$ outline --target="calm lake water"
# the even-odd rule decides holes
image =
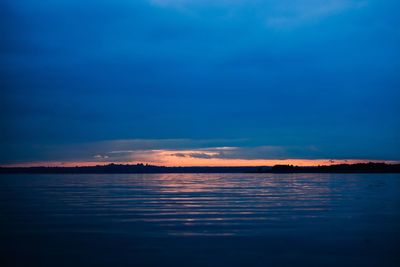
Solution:
[[[400,174],[145,174],[75,175],[0,175],[0,224],[1,266],[230,266],[400,266]]]

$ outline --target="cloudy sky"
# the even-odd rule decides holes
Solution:
[[[269,165],[278,162],[301,164],[375,160],[400,161],[400,55],[400,1],[396,0],[102,0],[41,0],[3,0],[0,4],[0,165],[93,164],[112,162],[140,162],[165,165]]]

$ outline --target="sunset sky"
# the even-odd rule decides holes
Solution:
[[[312,165],[348,162],[381,161],[400,162],[400,1],[396,0],[161,0],[58,0],[6,0],[0,2],[0,152],[0,165],[90,165],[111,163],[146,163],[170,166],[208,165],[212,166],[289,164]]]

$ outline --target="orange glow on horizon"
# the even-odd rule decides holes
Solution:
[[[227,155],[236,148],[230,147],[218,147],[220,148],[208,149],[186,150],[146,150],[138,151],[134,154],[128,155],[125,159],[113,160],[112,156],[98,160],[94,159],[88,160],[55,161],[25,162],[10,164],[4,164],[3,167],[25,167],[44,166],[53,167],[57,166],[62,167],[88,166],[105,165],[113,163],[118,164],[136,164],[140,163],[161,166],[173,167],[208,166],[265,166],[284,165],[307,166],[329,165],[338,164],[349,164],[373,162],[388,163],[400,163],[400,161],[371,159],[301,159],[297,158],[279,159],[251,159],[231,158],[223,157],[223,155]],[[228,154],[218,154],[222,151]]]
[[[359,159],[341,159],[337,160],[333,159],[257,159],[253,160],[245,159],[197,159],[190,158],[176,162],[171,161],[155,162],[144,162],[140,161],[120,162],[75,161],[61,162],[52,161],[44,162],[29,162],[9,164],[2,165],[2,167],[57,167],[73,167],[92,166],[113,164],[140,164],[140,163],[160,166],[173,167],[185,167],[206,166],[215,167],[254,166],[265,166],[284,165],[307,166],[329,165],[340,164],[349,164],[362,163],[375,162],[393,164],[399,164],[400,161],[378,160],[369,159],[371,160]]]

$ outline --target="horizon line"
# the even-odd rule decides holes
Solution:
[[[400,161],[396,161],[390,160],[391,161],[383,160],[370,160],[372,161],[356,162],[333,162],[329,164],[309,165],[282,164],[266,165],[191,165],[193,166],[176,165],[170,166],[153,164],[140,162],[141,163],[112,162],[108,162],[103,164],[99,163],[94,165],[90,164],[86,165],[72,165],[68,164],[52,165],[26,165],[14,164],[0,165],[0,168],[74,168],[97,167],[103,167],[116,165],[117,166],[140,166],[149,167],[172,168],[240,168],[263,167],[267,167],[271,168],[277,166],[282,166],[305,167],[320,167],[340,165],[370,164],[382,164],[393,165],[400,164]]]

